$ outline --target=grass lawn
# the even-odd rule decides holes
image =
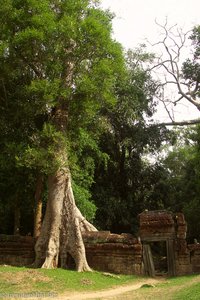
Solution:
[[[60,269],[49,270],[43,269],[34,269],[22,267],[0,266],[0,295],[0,299],[4,299],[1,295],[5,294],[20,293],[47,293],[49,292],[59,294],[66,292],[91,292],[123,285],[124,284],[134,284],[140,282],[144,278],[132,275],[118,275],[109,276],[105,273],[95,272],[77,273],[79,272]],[[157,300],[155,299],[164,300],[200,300],[200,275],[190,275],[188,276],[184,276],[172,278],[167,278],[155,284],[155,286],[147,285],[131,292],[111,298],[114,300],[124,300],[122,299],[131,300]]]
[[[200,300],[200,275],[187,275],[189,276],[184,276],[171,278],[167,278],[163,283],[159,283],[152,287],[143,287],[135,291],[126,294],[121,297],[117,297],[113,299],[120,300],[126,299],[127,300],[131,299],[138,300],[158,300],[156,299],[163,300]]]
[[[60,269],[49,269],[51,270],[43,269],[34,269],[22,267],[0,266],[0,293],[16,293],[47,292],[51,291],[52,292],[61,293],[65,291],[75,291],[79,292],[84,291],[94,291],[109,288],[113,286],[120,285],[127,283],[133,283],[137,281],[138,277],[133,275],[122,275],[118,276],[113,274],[113,277],[107,276],[106,277],[106,273],[95,272],[91,272],[79,273],[75,271],[72,271]]]

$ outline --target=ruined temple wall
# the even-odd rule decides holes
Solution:
[[[172,212],[164,211],[145,211],[139,215],[140,223],[140,237],[143,242],[160,241],[173,241],[174,263],[174,271],[173,273],[177,276],[196,273],[200,273],[200,245],[187,245],[186,237],[187,231],[187,224],[185,220],[184,215],[180,213],[173,214]]]
[[[135,238],[131,235],[125,234],[120,235],[114,234],[110,234],[110,232],[94,232],[92,233],[88,233],[84,238],[84,243],[85,243],[87,259],[90,266],[96,270],[116,273],[127,274],[131,274],[142,275],[142,244]]]
[[[185,275],[194,273],[193,272],[193,266],[191,260],[191,254],[188,248],[187,242],[186,240],[187,228],[187,224],[185,220],[184,215],[181,213],[176,213],[175,216],[176,233],[175,248],[175,254],[176,274],[178,276]]]
[[[139,215],[139,235],[141,239],[141,240],[146,241],[164,240],[171,239],[175,239],[176,235],[174,218],[172,213],[164,211],[145,211]]]
[[[131,235],[127,234],[118,235],[114,234],[110,234],[110,232],[91,232],[84,235],[83,237],[86,250],[86,255],[90,266],[95,270],[109,272],[125,274],[135,274],[140,275],[142,272],[142,245],[138,240]],[[34,260],[35,255],[34,248],[35,240],[29,236],[14,236],[0,235],[0,264],[4,264],[18,266],[23,266],[31,264]]]
[[[191,254],[187,246],[187,244],[186,240],[177,240],[176,242],[175,255],[175,259],[176,275],[179,276],[183,275],[192,274],[193,272],[193,266],[191,260]]]
[[[91,232],[83,235],[83,238],[86,250],[86,254],[89,264],[93,269],[101,271],[125,274],[143,274],[143,259],[142,255],[143,251],[142,243],[136,238],[129,234],[112,234],[108,231],[103,232]],[[183,275],[187,274],[200,273],[200,244],[195,244],[187,245],[186,236],[187,226],[183,214],[177,214],[175,215],[163,212],[148,212],[142,215],[142,220],[140,217],[140,231],[141,241],[145,240],[149,242],[157,240],[174,240],[175,275]],[[0,264],[5,264],[19,266],[23,266],[31,264],[34,260],[35,255],[34,250],[35,240],[30,236],[16,236],[0,235]]]
[[[30,236],[8,235],[0,235],[0,264],[3,264],[17,266],[23,266],[31,264],[34,260],[35,255],[34,250],[34,246],[35,242],[34,238]]]
[[[192,267],[192,273],[200,273],[200,244],[198,243],[196,244],[192,244],[188,245],[188,248],[190,252],[190,259]]]

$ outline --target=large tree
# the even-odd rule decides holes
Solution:
[[[26,136],[22,148],[17,156],[18,160],[48,175],[48,198],[46,211],[41,232],[35,247],[36,255],[35,266],[49,268],[57,266],[59,254],[61,259],[61,265],[65,268],[67,252],[73,257],[78,271],[90,270],[86,260],[84,245],[82,239],[82,231],[89,230],[97,230],[83,216],[76,206],[72,189],[72,182],[70,168],[70,156],[79,136],[80,131],[91,132],[91,128],[97,127],[100,121],[99,112],[103,105],[111,105],[115,102],[114,91],[116,79],[123,71],[123,63],[121,47],[111,38],[111,21],[112,17],[108,12],[104,12],[95,6],[95,1],[83,0],[45,0],[40,2],[33,0],[0,0],[0,12],[2,27],[0,39],[1,83],[2,100],[7,110],[11,110],[13,116],[17,115],[19,123],[13,122],[17,128],[12,128],[15,133],[23,127],[23,132]],[[5,116],[4,122],[8,121]]]

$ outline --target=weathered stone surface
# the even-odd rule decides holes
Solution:
[[[188,249],[191,251],[195,251],[195,253],[199,253],[200,255],[200,244],[198,243],[194,244],[188,244]]]
[[[163,211],[145,211],[139,215],[139,219],[140,227],[139,234],[142,240],[143,239],[150,239],[155,237],[160,238],[166,239],[169,238],[174,237],[175,233],[175,229],[174,222],[173,214],[171,212]]]
[[[182,213],[176,213],[175,216],[177,225],[186,225],[186,220],[185,222],[184,214]]]
[[[187,254],[189,253],[189,249],[188,249],[186,240],[184,239],[177,239],[176,242],[176,250],[178,253],[178,255],[182,255]]]
[[[182,239],[186,239],[187,227],[186,223],[185,225],[179,225],[176,232],[177,236],[177,238]]]
[[[155,227],[160,226],[173,226],[174,224],[173,214],[171,212],[165,211],[145,211],[139,215],[140,223],[140,227],[142,227],[142,228],[148,225],[149,226]]]
[[[35,257],[34,248],[35,240],[30,236],[18,236],[0,235],[0,263],[3,264],[8,264],[18,266],[22,266],[30,264],[34,261],[34,255]]]
[[[190,263],[190,256],[188,255],[179,255],[177,258],[177,263],[180,265],[190,265],[191,261]]]
[[[92,232],[84,234],[84,243],[85,243],[87,259],[90,266],[95,269],[100,271],[104,271],[116,273],[129,274],[141,274],[142,254],[142,244],[133,235],[129,234],[120,234],[122,235],[114,234],[108,234],[103,236],[99,233],[94,232],[90,233]]]
[[[190,265],[184,264],[178,264],[177,262],[176,267],[176,275],[179,276],[190,274],[194,273],[193,272],[193,269],[191,263]]]
[[[97,243],[97,242],[102,243],[108,242],[107,241],[109,234],[110,236],[110,231],[96,231],[94,232],[87,232],[82,234],[82,235],[84,242]]]
[[[134,235],[122,233],[121,235],[117,234],[112,234],[108,231],[97,231],[95,232],[87,232],[83,233],[83,237],[84,243],[95,243],[93,244],[102,243],[112,243],[121,244],[119,243],[126,244],[136,244],[138,243],[138,239],[133,236]]]

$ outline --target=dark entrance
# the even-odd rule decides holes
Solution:
[[[170,240],[160,240],[143,241],[143,254],[144,268],[144,272],[145,274],[153,277],[156,276],[165,276],[163,275],[174,276],[175,274],[175,269],[174,248],[174,241],[169,239]]]
[[[150,243],[150,244],[152,255],[154,265],[155,273],[156,276],[160,276],[167,275],[168,273],[168,269],[167,252],[166,241],[158,241]]]

